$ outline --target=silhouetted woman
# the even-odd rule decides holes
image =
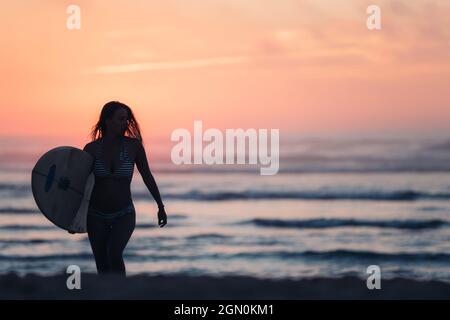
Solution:
[[[123,258],[123,251],[134,230],[136,218],[134,205],[132,201],[130,188],[135,162],[145,184],[157,203],[158,207],[158,223],[161,228],[167,223],[167,218],[158,188],[150,170],[143,145],[139,126],[130,108],[124,104],[116,101],[112,101],[105,104],[102,109],[98,123],[93,128],[91,135],[92,141],[83,148],[94,157],[93,170],[95,177],[95,183],[91,195],[87,220],[87,230],[90,242],[95,259],[98,274],[113,273],[126,274]]]

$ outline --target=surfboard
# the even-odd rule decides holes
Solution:
[[[93,157],[87,152],[80,149],[68,146],[62,146],[50,150],[40,157],[33,169],[31,183],[33,196],[38,207],[45,217],[57,226],[72,233],[86,233],[86,222],[90,196],[94,185],[95,178],[92,172]]]

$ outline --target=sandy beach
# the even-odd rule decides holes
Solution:
[[[269,280],[246,277],[233,276],[223,277],[173,275],[169,276],[158,276],[136,275],[123,279],[113,276],[99,276],[92,274],[82,275],[80,290],[69,290],[66,286],[66,275],[58,275],[45,277],[31,274],[23,277],[11,273],[0,277],[0,299],[181,299],[185,300],[200,299],[450,299],[450,283],[431,281],[424,282],[397,278],[399,279],[382,280],[382,288],[378,290],[368,290],[365,281],[355,277],[347,277],[336,279],[328,278],[319,278],[296,280]]]

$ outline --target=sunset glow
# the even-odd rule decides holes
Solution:
[[[24,1],[2,2],[0,36],[2,43],[0,54],[2,118],[6,120],[0,128],[1,136],[62,136],[85,140],[104,103],[110,100],[119,100],[131,106],[141,124],[144,137],[163,137],[168,140],[173,129],[191,126],[194,120],[202,120],[208,127],[225,128],[280,128],[282,132],[312,133],[393,132],[448,132],[447,124],[450,116],[450,57],[450,4],[446,1],[377,1],[382,13],[382,30],[370,31],[366,26],[368,1],[346,1],[344,5],[334,1],[262,1],[205,1],[76,1],[81,10],[81,30],[68,30],[66,26],[68,1]]]

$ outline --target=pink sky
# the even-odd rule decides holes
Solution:
[[[2,2],[0,29],[1,114],[4,121],[0,129],[0,136],[26,135],[79,137],[84,142],[105,101],[119,100],[132,107],[142,127],[144,137],[161,137],[169,139],[171,131],[179,127],[192,128],[193,120],[203,120],[205,127],[228,128],[280,128],[282,132],[337,134],[343,133],[418,132],[449,132],[450,103],[450,2],[437,0],[397,1],[265,0],[101,1],[21,1]],[[366,26],[368,4],[379,4],[382,16],[382,31],[369,31]],[[68,30],[66,26],[68,4],[78,4],[81,9],[81,30]]]

